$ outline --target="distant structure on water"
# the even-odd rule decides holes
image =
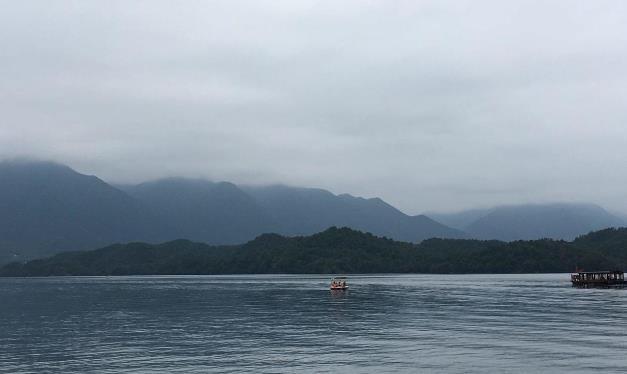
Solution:
[[[611,271],[605,271],[587,272],[581,271],[571,274],[571,281],[573,286],[578,287],[622,287],[625,285],[624,272],[619,270],[615,270]]]

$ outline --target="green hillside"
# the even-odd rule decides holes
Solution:
[[[0,269],[0,276],[102,275],[193,274],[301,273],[512,273],[569,272],[577,267],[589,270],[627,268],[627,229],[608,229],[591,233],[571,242],[548,240],[506,242],[470,240],[432,239],[416,244],[400,242],[345,228],[334,227],[315,235],[289,238],[274,234],[264,234],[241,246],[214,246],[183,240],[178,240],[156,245],[141,243],[118,244],[95,250],[62,253],[49,258],[35,260],[25,263],[12,263]]]

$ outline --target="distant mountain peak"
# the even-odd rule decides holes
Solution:
[[[475,238],[484,239],[495,239],[508,241],[515,240],[529,240],[546,238],[572,240],[578,236],[601,229],[626,225],[624,220],[609,213],[601,207],[595,204],[580,202],[552,202],[546,203],[503,205],[488,209],[472,210],[448,214],[432,214],[435,219],[451,226],[463,229]]]
[[[21,170],[31,172],[35,172],[48,171],[53,172],[78,173],[68,166],[63,164],[51,161],[46,161],[31,159],[20,158],[18,159],[7,159],[0,161],[0,169],[5,171],[10,170],[18,171]]]

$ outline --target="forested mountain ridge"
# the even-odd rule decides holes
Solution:
[[[216,246],[180,240],[154,245],[143,243],[118,244],[96,250],[61,253],[50,258],[34,260],[27,263],[13,263],[0,268],[0,276],[99,275],[236,274],[287,273],[517,273],[568,272],[578,268],[589,270],[627,269],[627,229],[609,229],[588,234],[571,242],[550,240],[518,241],[509,243],[496,241],[441,239],[428,239],[419,244],[400,242],[345,228],[331,228],[315,235],[299,237],[285,237],[275,234],[264,234],[245,244],[237,246]]]

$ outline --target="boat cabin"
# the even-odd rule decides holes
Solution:
[[[581,286],[585,287],[592,286],[599,286],[603,287],[612,286],[623,286],[625,283],[624,272],[619,270],[614,270],[612,271],[607,271],[585,272],[582,271],[571,274],[571,281],[574,286]]]

